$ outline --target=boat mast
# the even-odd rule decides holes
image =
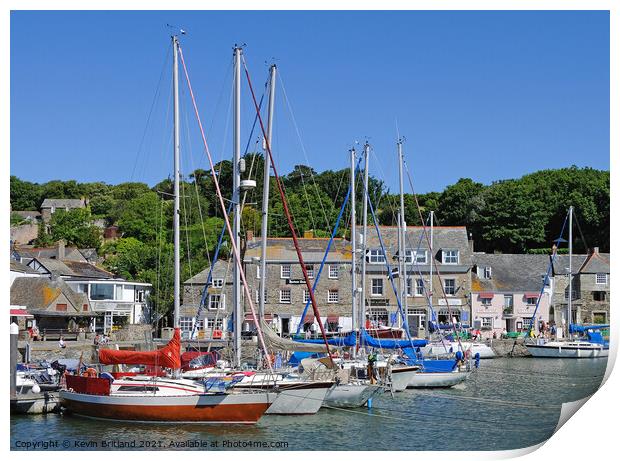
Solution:
[[[357,303],[357,290],[356,267],[357,250],[356,233],[356,216],[355,165],[356,152],[354,148],[350,148],[350,178],[351,200],[351,210],[350,214],[351,222],[351,251],[352,255],[351,268],[352,290],[352,331],[355,332],[358,326],[357,318],[358,314]],[[353,351],[355,352],[355,347]]]
[[[569,267],[569,275],[568,286],[569,290],[567,316],[568,316],[567,331],[569,339],[571,335],[570,330],[570,325],[572,321],[572,295],[573,297],[572,288],[573,273],[572,268],[572,242],[573,244],[572,227],[573,213],[574,209],[572,205],[569,208]]]
[[[173,328],[179,328],[180,300],[180,199],[179,184],[180,180],[179,165],[180,148],[179,113],[179,97],[178,74],[178,56],[179,42],[177,36],[172,36],[173,56],[173,125],[174,175],[174,206],[173,217],[174,251],[174,307]]]
[[[406,231],[404,197],[403,166],[402,139],[397,140],[399,171],[400,195],[400,208],[398,228],[399,228],[399,239],[400,245],[399,250],[400,270],[399,285],[401,296],[401,301],[404,313],[406,316],[408,311],[407,304],[407,283],[406,260],[406,246],[405,239]],[[398,318],[399,327],[402,327],[402,321],[400,315]]]
[[[241,159],[240,120],[241,56],[241,48],[235,45],[234,52],[234,110],[233,149],[233,193],[232,197],[233,205],[233,235],[236,248],[240,249],[240,231],[241,227],[240,204],[240,163]],[[234,365],[239,368],[241,364],[241,329],[242,321],[241,317],[243,312],[241,301],[240,282],[240,276],[238,267],[234,264],[233,271],[233,297],[234,319],[234,348],[235,356]]]
[[[431,309],[427,316],[426,321],[426,330],[428,335],[429,327],[429,318],[430,316],[432,321],[432,315],[434,310],[433,303],[433,261],[434,257],[433,252],[433,237],[434,215],[434,211],[430,211],[430,230],[429,261],[429,302]]]
[[[259,309],[258,316],[260,321],[264,318],[265,304],[264,300],[266,287],[266,266],[267,246],[268,216],[270,176],[270,158],[267,152],[264,157],[263,197],[262,200],[261,247],[259,293]],[[275,97],[276,67],[274,63],[270,68],[270,84],[268,110],[267,137],[266,145],[272,146],[272,131]]]
[[[362,247],[364,256],[361,261],[362,265],[361,270],[362,274],[361,283],[360,317],[360,328],[365,327],[366,309],[366,268],[368,255],[367,234],[367,224],[368,192],[369,159],[369,152],[370,146],[367,141],[364,146],[364,158],[365,164],[364,175],[363,196],[362,237]]]

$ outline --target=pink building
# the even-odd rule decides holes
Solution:
[[[551,298],[553,290],[553,281],[550,277],[543,291],[543,285],[550,258],[546,255],[502,254],[474,254],[473,260],[471,301],[472,315],[472,326],[476,329],[480,329],[484,338],[500,337],[503,332],[527,331],[534,315],[536,320],[534,327],[537,332],[543,322],[548,323]]]

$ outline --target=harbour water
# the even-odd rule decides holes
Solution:
[[[55,441],[43,448],[60,450],[105,449],[190,449],[213,450],[221,449],[302,450],[496,450],[522,448],[542,442],[552,435],[557,423],[562,403],[581,399],[595,392],[604,377],[607,359],[564,360],[560,359],[500,358],[481,362],[481,367],[466,383],[444,390],[410,390],[392,395],[386,393],[374,399],[372,409],[362,408],[353,410],[323,409],[313,416],[265,416],[254,426],[216,426],[193,424],[147,424],[112,422],[65,415],[11,416],[11,449],[27,449],[29,443]]]

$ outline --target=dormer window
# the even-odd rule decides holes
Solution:
[[[385,257],[382,250],[380,249],[370,249],[367,254],[368,260],[369,263],[374,264],[381,264],[385,263]]]
[[[485,266],[483,269],[483,278],[486,279],[491,279],[492,277],[492,271],[490,266]]]
[[[427,250],[406,250],[405,253],[406,256],[404,261],[408,264],[427,264]]]
[[[458,250],[442,250],[442,263],[445,264],[458,264],[459,260],[459,254]]]

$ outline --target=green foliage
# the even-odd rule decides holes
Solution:
[[[39,184],[21,180],[15,176],[10,176],[10,200],[12,209],[17,211],[28,210],[38,210],[42,201],[41,197],[42,189]]]
[[[124,237],[133,237],[139,240],[147,242],[151,242],[155,240],[158,234],[158,230],[162,228],[161,223],[162,217],[167,218],[171,221],[169,202],[164,202],[159,199],[158,194],[147,189],[140,194],[133,197],[134,190],[125,190],[121,194],[133,198],[118,199],[117,208],[114,213],[117,217],[117,223]]]
[[[50,222],[50,236],[53,241],[57,241],[63,238],[69,245],[74,245],[80,248],[99,248],[101,242],[100,229],[92,224],[92,218],[89,210],[85,208],[77,208],[68,211],[62,210],[58,210],[52,214]]]

